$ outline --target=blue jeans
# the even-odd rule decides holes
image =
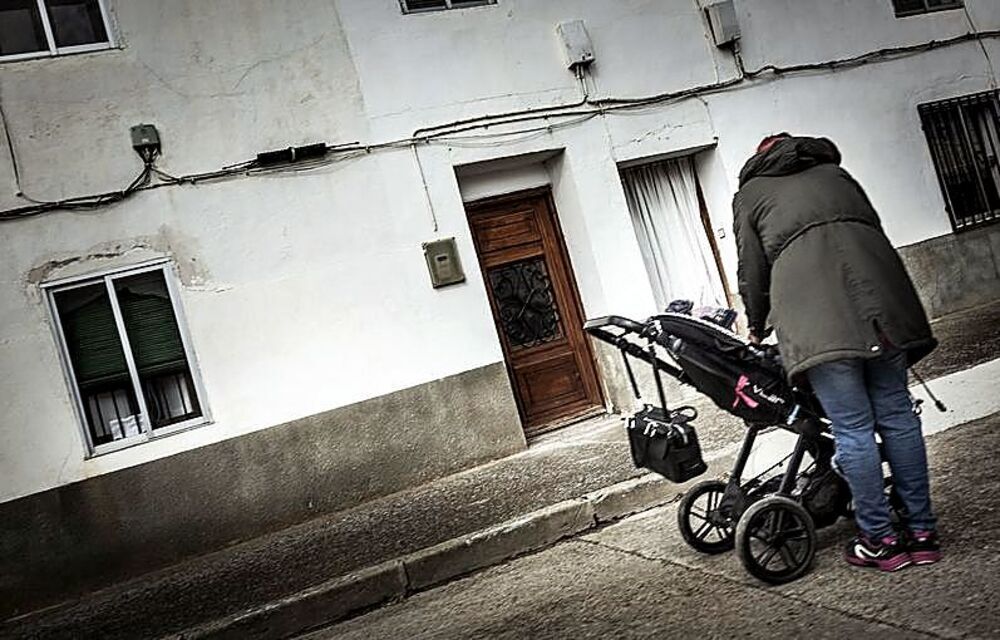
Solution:
[[[808,370],[808,378],[832,425],[836,448],[835,460],[846,479],[853,494],[857,526],[863,533],[876,540],[893,532],[889,506],[885,497],[881,455],[875,439],[876,432],[880,435],[898,494],[908,515],[907,525],[911,531],[934,531],[936,520],[931,510],[926,452],[919,417],[913,413],[907,386],[907,371],[905,353],[894,350],[870,360],[850,359],[821,364]]]

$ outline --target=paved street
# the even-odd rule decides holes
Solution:
[[[894,575],[848,568],[839,558],[840,544],[852,531],[845,520],[820,533],[820,548],[814,570],[802,580],[780,587],[765,587],[746,576],[734,555],[702,557],[685,546],[674,526],[674,505],[652,510],[606,528],[426,592],[307,636],[308,640],[380,638],[510,638],[773,637],[1000,638],[1000,480],[995,473],[1000,444],[1000,413],[930,437],[935,502],[946,546],[946,560],[932,567],[912,567]]]

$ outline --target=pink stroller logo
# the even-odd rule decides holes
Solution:
[[[735,389],[735,398],[732,407],[734,410],[739,406],[741,399],[749,408],[754,409],[758,407],[759,403],[744,392],[744,389],[750,385],[750,380],[744,373],[738,380]]]

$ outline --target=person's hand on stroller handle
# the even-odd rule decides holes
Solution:
[[[748,333],[748,340],[751,344],[755,345],[759,345],[767,338],[771,335],[772,331],[772,327],[766,327],[760,335],[755,330],[751,328]]]

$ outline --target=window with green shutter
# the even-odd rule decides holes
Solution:
[[[125,271],[50,289],[53,310],[57,317],[62,344],[90,444],[94,452],[122,446],[122,442],[137,442],[205,420],[198,388],[168,282],[169,273],[162,264],[135,271]]]
[[[54,296],[71,368],[86,410],[84,413],[93,443],[98,446],[138,434],[138,404],[131,388],[131,382],[125,356],[118,332],[107,288],[104,282],[56,292]]]

